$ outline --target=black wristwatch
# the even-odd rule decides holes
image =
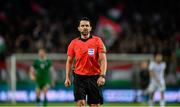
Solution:
[[[101,74],[100,77],[105,78],[105,75]]]

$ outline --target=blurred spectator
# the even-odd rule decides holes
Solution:
[[[148,100],[148,96],[147,89],[149,85],[150,81],[150,79],[148,67],[148,62],[147,61],[143,61],[142,63],[141,61],[140,68],[139,76],[140,80],[140,89],[142,90],[141,97],[143,102],[147,102]]]
[[[148,0],[144,1],[142,0],[138,1],[118,0],[86,0],[88,1],[80,0],[36,0],[20,0],[16,1],[8,0],[1,0],[0,5],[0,46],[3,46],[0,49],[0,55],[3,51],[4,55],[0,57],[4,58],[9,55],[17,52],[26,53],[31,53],[35,52],[40,48],[45,47],[49,52],[60,53],[58,52],[64,53],[66,52],[67,46],[72,38],[79,36],[73,34],[77,31],[74,26],[78,24],[74,21],[77,19],[84,16],[89,17],[93,21],[92,25],[97,25],[100,21],[100,16],[104,16],[121,27],[120,31],[116,32],[116,37],[110,41],[111,45],[105,44],[108,45],[108,53],[126,53],[151,54],[157,51],[162,52],[169,67],[165,74],[170,74],[177,68],[171,68],[174,67],[180,68],[180,51],[179,20],[180,16],[178,13],[180,10],[179,6],[180,2],[178,1],[156,1]],[[171,60],[174,54],[177,57],[173,63]],[[162,5],[167,8],[162,8]],[[109,29],[109,25],[108,27],[103,27]],[[113,34],[109,35],[107,36],[112,36]],[[177,66],[175,65],[177,61]]]
[[[3,36],[0,35],[0,54],[4,53],[6,48],[5,40],[4,40]]]
[[[3,61],[5,57],[6,45],[5,41],[2,35],[0,33],[0,59],[2,60],[3,58]]]

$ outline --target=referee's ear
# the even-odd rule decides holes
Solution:
[[[80,31],[80,27],[79,26],[77,27],[78,31]]]
[[[92,31],[92,26],[90,26],[90,31]]]

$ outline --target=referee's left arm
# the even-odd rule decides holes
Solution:
[[[106,53],[99,53],[99,55],[100,67],[101,71],[100,75],[105,76],[106,74],[107,66],[107,62]]]
[[[104,53],[99,53],[100,69],[101,71],[100,76],[97,81],[98,86],[101,86],[105,84],[105,78],[107,66],[107,61],[106,54]]]

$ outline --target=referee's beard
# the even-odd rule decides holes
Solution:
[[[86,39],[88,39],[90,37],[90,33],[86,31],[82,31],[84,32],[81,32],[81,38]]]

